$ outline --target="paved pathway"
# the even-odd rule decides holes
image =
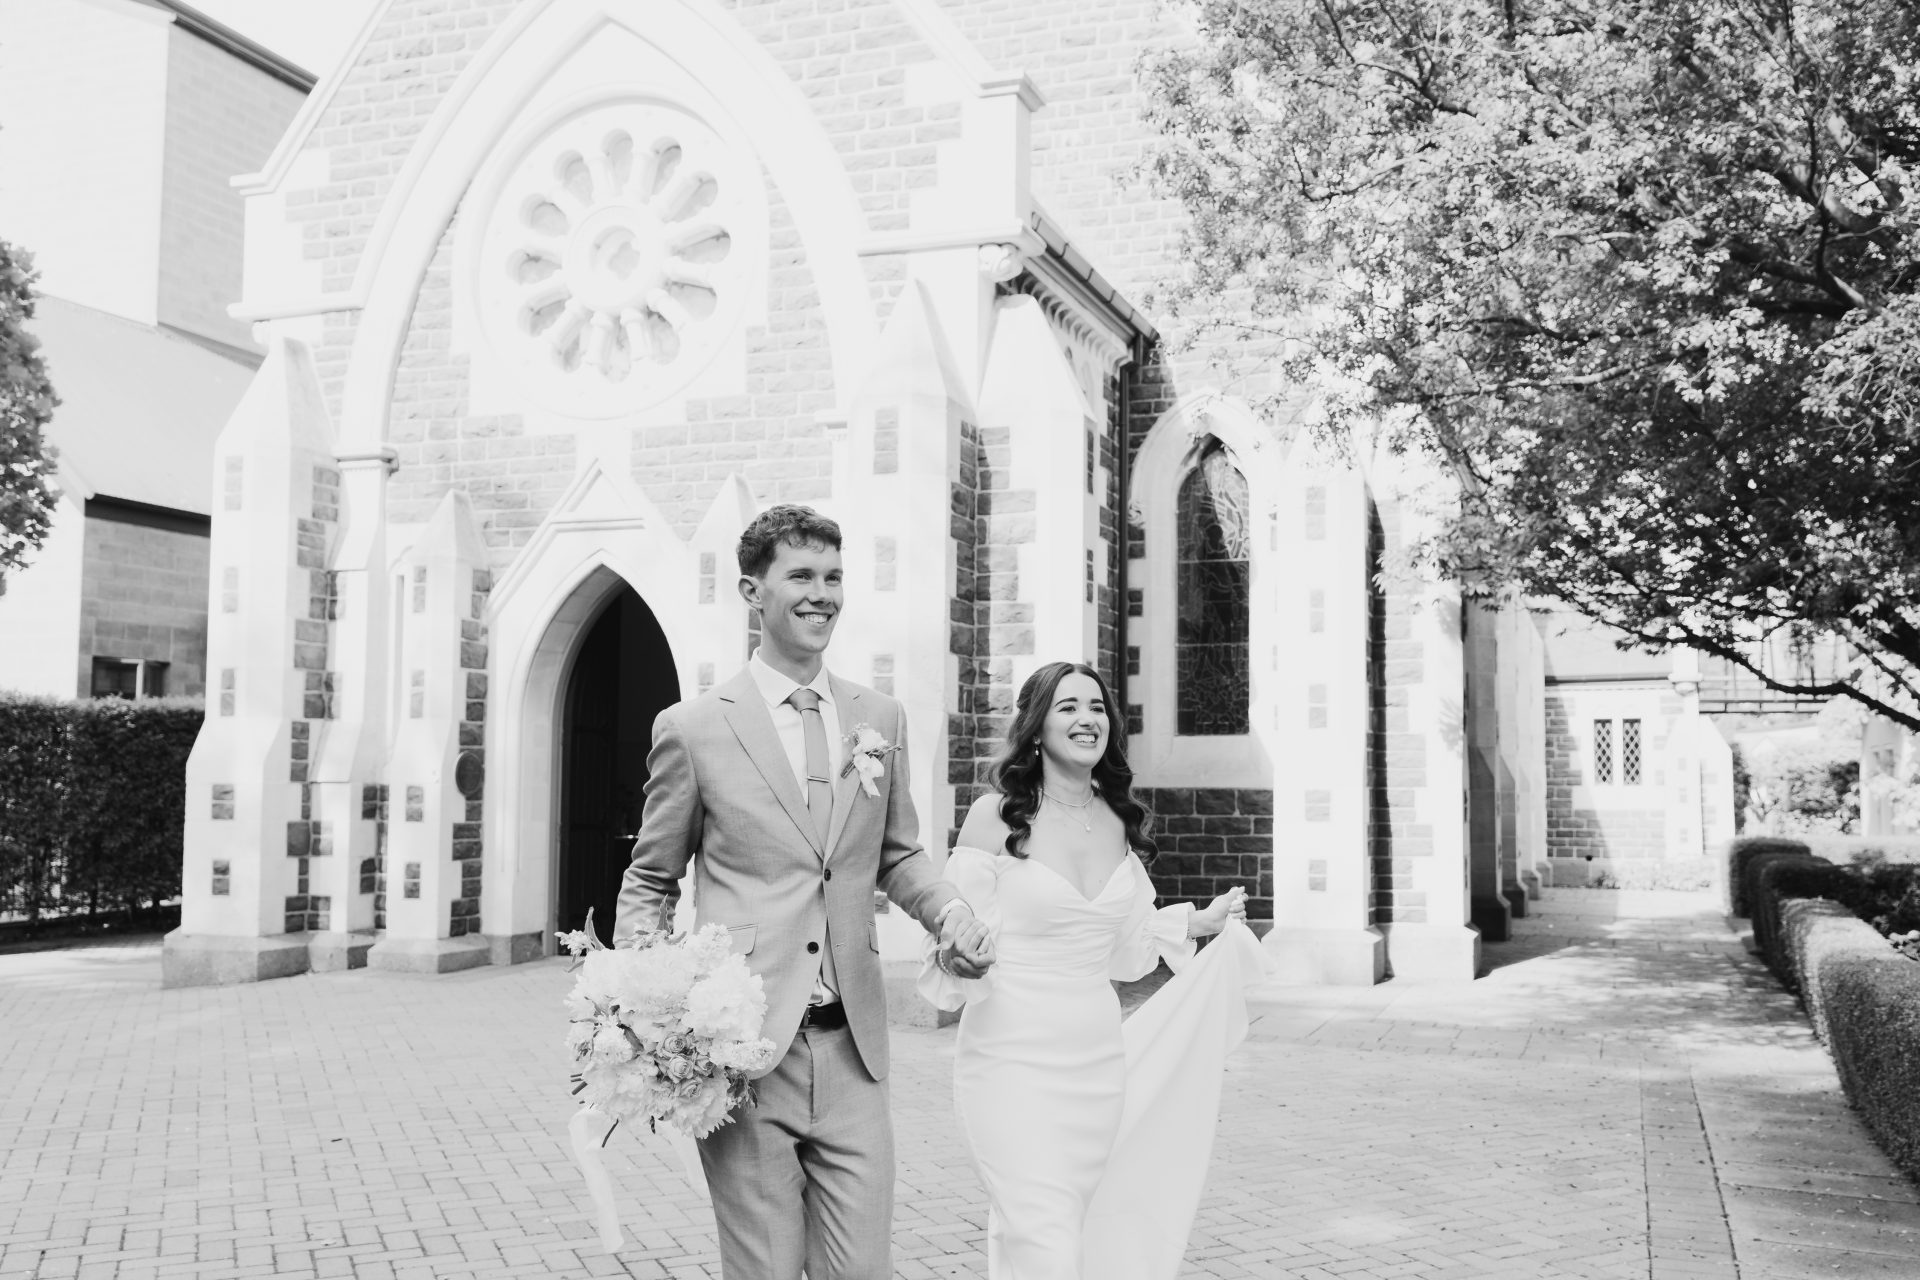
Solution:
[[[1920,1276],[1920,1198],[1874,1150],[1840,1098],[1831,1067],[1797,1011],[1699,897],[1561,890],[1511,943],[1487,947],[1491,973],[1468,988],[1276,989],[1262,994],[1252,1041],[1232,1059],[1213,1176],[1189,1250],[1188,1276],[1461,1280],[1501,1277],[1779,1278]],[[558,1000],[567,983],[561,961],[427,979],[361,971],[219,990],[161,991],[151,942],[0,957],[0,1277],[320,1277],[717,1276],[711,1220],[660,1149],[624,1134],[609,1149],[636,1242],[616,1258],[598,1253],[560,1137],[568,1110]],[[897,1030],[895,1096],[902,1164],[895,1252],[903,1278],[983,1276],[983,1209],[953,1126],[945,1079],[952,1031]]]

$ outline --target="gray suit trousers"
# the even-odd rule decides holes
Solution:
[[[756,1081],[757,1105],[736,1111],[734,1120],[699,1143],[717,1223],[724,1280],[799,1280],[804,1268],[808,1280],[889,1280],[895,1157],[887,1083],[870,1078],[848,1029],[802,1029],[775,1070]]]

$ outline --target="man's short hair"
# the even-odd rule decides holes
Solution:
[[[737,549],[737,559],[742,575],[760,577],[771,566],[778,547],[784,543],[798,548],[823,547],[839,550],[842,544],[841,531],[836,522],[805,506],[792,504],[781,504],[768,509],[753,520],[742,533]]]

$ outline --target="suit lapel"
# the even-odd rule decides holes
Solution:
[[[730,727],[767,785],[817,856],[822,852],[813,821],[778,735],[765,700],[750,673],[744,670],[722,690],[721,695],[726,702],[725,716]]]
[[[842,771],[836,774],[834,782],[834,800],[825,855],[830,857],[837,845],[858,800],[859,780],[857,772],[845,769],[846,761],[851,759],[850,745],[842,764]],[[849,738],[858,726],[866,722],[864,705],[857,688],[829,675],[842,737]]]

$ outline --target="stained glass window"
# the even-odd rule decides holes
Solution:
[[[1217,440],[1211,441],[1178,490],[1176,510],[1177,672],[1177,734],[1194,736],[1246,734],[1250,731],[1249,701],[1250,633],[1249,501],[1247,484]]]
[[[1623,719],[1622,724],[1622,782],[1628,785],[1638,785],[1642,780],[1642,744],[1641,721],[1637,719]]]
[[[1610,784],[1613,780],[1613,743],[1611,719],[1596,719],[1593,723],[1593,775],[1595,783]]]

